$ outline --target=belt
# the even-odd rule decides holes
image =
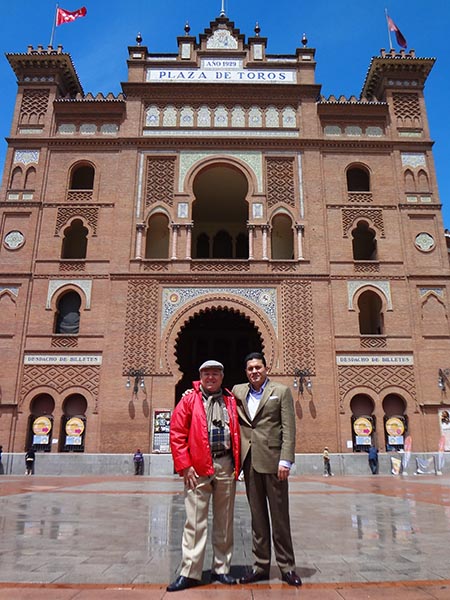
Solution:
[[[231,454],[231,450],[226,450],[222,451],[214,452],[211,453],[213,458],[220,458],[225,456]]]

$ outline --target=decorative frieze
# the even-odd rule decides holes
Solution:
[[[268,318],[276,331],[278,324],[278,317],[276,288],[256,287],[248,288],[244,287],[240,288],[228,287],[215,288],[213,287],[172,287],[168,288],[163,288],[161,326],[163,331],[168,322],[174,315],[178,311],[188,303],[203,297],[207,298],[214,294],[215,297],[225,295],[239,297],[249,301],[260,309]]]
[[[257,128],[268,129],[293,129],[297,127],[297,116],[295,107],[291,106],[280,107],[276,106],[270,106],[266,107],[256,106],[245,107],[241,105],[228,106],[224,105],[211,106],[203,105],[196,107],[188,105],[183,106],[167,105],[163,107],[154,104],[147,107],[145,119],[145,128],[172,129],[178,127],[198,128],[235,129]],[[174,134],[177,132],[169,132]]]

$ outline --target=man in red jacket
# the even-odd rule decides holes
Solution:
[[[183,396],[173,411],[170,426],[170,443],[175,469],[184,480],[186,518],[182,541],[182,560],[180,574],[167,588],[168,592],[179,591],[200,585],[207,538],[208,509],[211,495],[213,499],[213,526],[212,537],[213,553],[211,581],[231,585],[236,583],[236,579],[229,574],[233,547],[233,527],[236,480],[240,471],[240,435],[235,397],[228,391],[221,388],[224,375],[224,367],[219,361],[209,360],[200,365],[200,381],[193,381],[193,389]]]

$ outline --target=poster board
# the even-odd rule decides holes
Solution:
[[[153,421],[152,428],[153,432],[152,439],[153,440],[152,449],[152,453],[170,453],[170,447],[169,440],[170,428],[171,410],[167,409],[159,409],[153,411]]]

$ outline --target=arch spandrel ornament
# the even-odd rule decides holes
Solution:
[[[220,303],[227,295],[233,304],[236,300],[240,302],[246,302],[251,311],[255,309],[269,321],[276,331],[278,328],[278,310],[277,293],[276,288],[268,287],[234,288],[175,287],[163,288],[162,293],[162,304],[161,327],[162,333],[171,319],[179,310],[184,308],[189,303],[201,298],[217,298]]]
[[[371,280],[353,280],[351,281],[347,281],[348,301],[348,310],[352,311],[355,310],[354,304],[354,300],[359,291],[365,288],[369,289],[373,288],[381,293],[386,303],[386,307],[389,312],[393,310],[390,285],[389,281]]]
[[[173,314],[163,331],[161,348],[163,353],[162,360],[162,370],[170,374],[180,372],[175,352],[178,336],[185,325],[193,318],[207,311],[222,310],[233,312],[249,320],[261,336],[264,348],[264,353],[269,366],[277,364],[276,348],[275,341],[277,336],[276,330],[266,316],[256,306],[246,299],[228,296],[218,293],[211,293],[207,296],[200,296],[187,303]]]
[[[92,280],[72,280],[68,279],[66,280],[50,280],[48,286],[46,309],[51,309],[55,302],[57,292],[62,288],[70,289],[78,292],[82,292],[81,296],[85,303],[84,309],[88,310],[90,309],[92,288]]]
[[[263,193],[263,156],[261,152],[257,151],[227,151],[226,154],[219,154],[215,151],[210,152],[180,151],[179,167],[178,192],[183,193],[186,189],[188,182],[192,180],[192,175],[194,172],[194,179],[198,171],[206,166],[211,166],[219,163],[244,169],[244,173],[252,184],[256,193]]]

